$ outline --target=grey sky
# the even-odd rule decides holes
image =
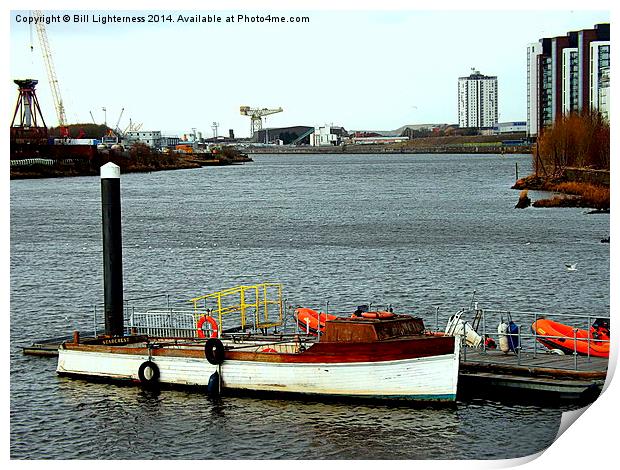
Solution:
[[[611,20],[607,11],[354,11],[298,11],[265,9],[244,11],[240,9],[228,10],[45,11],[50,15],[71,15],[71,21],[46,25],[56,70],[69,122],[90,122],[90,110],[98,123],[104,121],[103,106],[107,109],[107,125],[115,125],[122,108],[126,108],[119,127],[127,126],[130,118],[149,130],[159,130],[171,134],[184,134],[195,128],[211,137],[211,122],[218,121],[221,136],[233,128],[237,136],[249,136],[250,119],[239,115],[239,106],[283,107],[285,112],[267,117],[266,126],[313,125],[332,123],[350,129],[394,129],[408,123],[457,123],[457,77],[469,74],[473,66],[484,74],[498,76],[500,121],[526,120],[526,77],[525,46],[544,36],[555,36]],[[16,15],[29,15],[29,11],[12,11],[10,21],[10,86],[15,91],[14,78],[39,78],[38,94],[48,126],[57,123],[36,33],[33,29],[34,52],[30,51],[30,26],[16,21]],[[216,15],[225,18],[231,15],[309,16],[310,23],[163,23],[102,24],[91,19],[100,15],[143,16],[160,13],[173,16]],[[78,14],[88,14],[89,22],[76,24],[72,17]]]

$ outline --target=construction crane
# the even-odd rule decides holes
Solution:
[[[142,128],[143,124],[141,123],[133,123],[130,117],[130,121],[129,124],[125,129],[123,132],[125,134],[129,132],[134,132],[138,131]]]
[[[250,116],[251,120],[251,135],[253,136],[255,132],[262,129],[262,117],[265,116],[281,112],[284,110],[281,107],[273,109],[263,108],[262,109],[256,108],[251,108],[248,106],[240,106],[240,115]]]
[[[115,126],[114,131],[118,136],[121,136],[122,132],[119,127],[120,121],[124,111],[124,108],[122,108],[118,119]]]
[[[37,9],[33,14],[35,18],[35,26],[38,36],[46,69],[58,120],[59,127],[61,128],[61,133],[66,137],[68,134],[67,124],[64,105],[62,99],[59,86],[54,67],[52,54],[45,27],[43,12]]]

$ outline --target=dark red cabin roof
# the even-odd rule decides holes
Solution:
[[[422,334],[424,331],[424,325],[421,318],[404,315],[399,315],[389,319],[372,319],[355,317],[351,318],[340,318],[327,321],[325,325],[325,330],[321,337],[321,342],[368,342],[379,341]]]

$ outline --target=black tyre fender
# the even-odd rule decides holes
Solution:
[[[209,363],[214,365],[218,365],[222,363],[224,359],[224,348],[223,344],[219,339],[215,338],[211,338],[206,341],[205,346],[205,356]]]
[[[220,394],[220,377],[218,372],[216,370],[210,377],[208,383],[207,389],[207,393],[211,396],[219,396]]]
[[[141,383],[145,385],[152,385],[158,383],[160,375],[160,371],[158,366],[153,362],[149,360],[141,364],[138,371],[138,376]],[[145,373],[149,368],[150,372],[150,379]]]

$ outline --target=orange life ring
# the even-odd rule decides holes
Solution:
[[[277,350],[273,348],[269,347],[268,348],[264,348],[261,352],[266,353],[277,353]]]
[[[377,312],[364,312],[361,314],[363,318],[376,319],[386,319],[394,317],[395,315],[394,313],[385,311],[381,311]]]
[[[210,338],[218,338],[218,325],[215,319],[211,316],[203,315],[198,321],[196,325],[197,333],[198,338],[205,338],[207,337],[203,329],[203,325],[208,322],[211,327],[211,333]]]

